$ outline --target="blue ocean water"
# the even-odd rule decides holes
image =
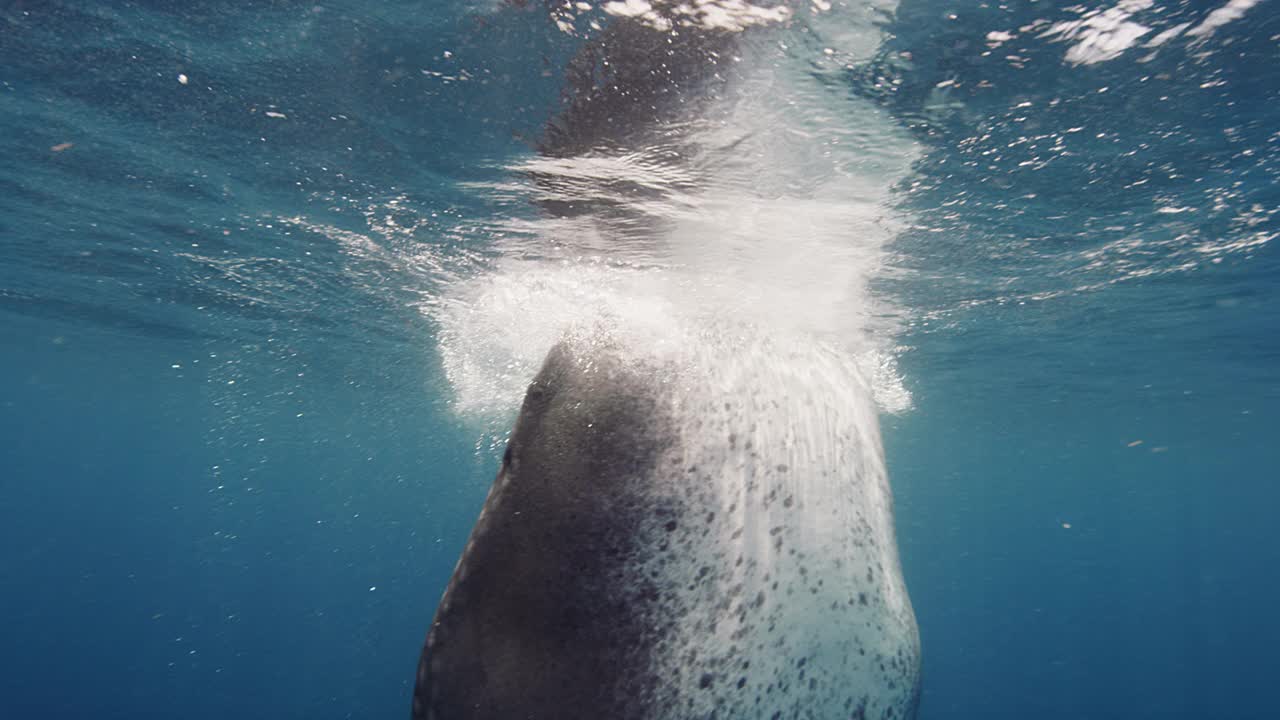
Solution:
[[[506,188],[558,105],[566,64],[580,43],[535,9],[477,2],[155,2],[0,3],[0,378],[0,638],[0,714],[6,717],[404,717],[423,634],[499,462],[492,427],[459,410],[474,387],[457,375],[456,329],[451,289],[501,261],[503,239],[540,220],[536,206]],[[966,3],[904,0],[799,10],[780,59],[862,114],[757,131],[910,142],[908,172],[860,179],[884,186],[891,237],[865,279],[887,316],[892,378],[882,423],[903,562],[925,649],[922,718],[1273,718],[1269,683],[1280,627],[1271,606],[1280,589],[1275,430],[1280,419],[1280,109],[1280,16],[1267,0]]]

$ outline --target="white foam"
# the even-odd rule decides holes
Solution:
[[[1123,0],[1110,8],[1089,10],[1080,20],[1057,22],[1042,33],[1041,37],[1055,38],[1075,41],[1068,50],[1065,59],[1072,64],[1093,64],[1117,58],[1126,50],[1135,45],[1140,38],[1151,32],[1151,28],[1132,20],[1132,16],[1153,6],[1152,0]]]
[[[910,402],[893,367],[893,306],[873,294],[868,284],[885,266],[885,247],[897,229],[890,188],[907,173],[918,149],[881,111],[862,101],[834,96],[790,60],[778,60],[753,70],[731,98],[708,114],[714,119],[691,129],[689,146],[700,149],[682,165],[663,160],[668,147],[566,159],[533,158],[515,164],[513,174],[539,172],[542,182],[524,184],[532,200],[625,205],[629,232],[620,234],[593,217],[513,221],[498,242],[503,258],[492,271],[451,284],[440,302],[427,309],[441,326],[441,351],[460,412],[499,425],[509,419],[545,353],[561,336],[594,326],[648,333],[650,343],[685,342],[696,327],[736,327],[744,339],[755,335],[837,349],[858,362],[885,410],[904,411]]]
[[[1248,10],[1261,2],[1261,0],[1229,0],[1223,6],[1214,10],[1198,25],[1187,32],[1188,35],[1195,37],[1204,37],[1210,35],[1219,28],[1244,16]]]

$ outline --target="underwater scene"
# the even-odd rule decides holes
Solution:
[[[0,718],[342,718],[710,720],[1274,718],[1280,544],[1280,5],[1274,0],[262,0],[0,0]]]

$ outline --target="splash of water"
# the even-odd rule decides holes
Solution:
[[[500,227],[499,258],[488,271],[457,279],[425,310],[440,326],[440,348],[458,409],[464,416],[505,427],[548,349],[563,337],[605,332],[633,339],[627,345],[658,354],[696,344],[703,334],[731,335],[748,344],[767,338],[851,357],[881,409],[902,412],[911,404],[892,362],[895,307],[869,290],[868,283],[885,268],[885,247],[898,227],[890,203],[893,184],[905,175],[918,150],[879,110],[860,100],[834,96],[788,52],[773,52],[769,61],[747,71],[735,91],[694,126],[681,128],[682,147],[657,145],[617,154],[521,161],[512,168],[513,182],[485,188],[495,194],[525,193],[532,204],[569,203],[589,210],[580,214],[512,221]]]

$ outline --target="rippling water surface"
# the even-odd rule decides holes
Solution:
[[[537,2],[0,2],[0,329],[0,542],[0,624],[9,650],[0,662],[0,711],[15,717],[403,717],[420,640],[486,490],[522,392],[550,346],[566,333],[623,332],[641,347],[788,348],[776,355],[734,355],[726,366],[824,352],[843,358],[880,415],[905,577],[921,628],[925,674],[921,718],[1269,717],[1270,650],[1280,639],[1270,602],[1278,587],[1274,431],[1280,418],[1280,18],[1273,0],[961,3],[821,1],[743,13],[740,2],[699,3],[708,18],[754,19],[714,83],[687,95],[697,105],[603,146],[549,153],[547,124],[569,108],[573,66],[586,42],[649,3],[582,3],[550,12]]]

